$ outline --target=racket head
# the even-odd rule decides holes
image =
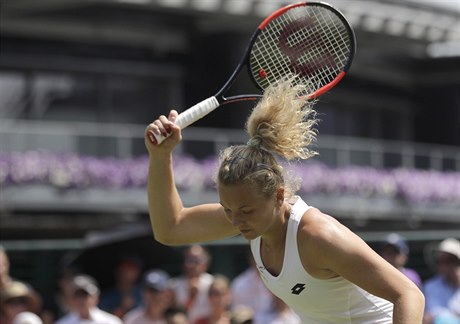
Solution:
[[[345,75],[349,69],[355,55],[356,47],[356,41],[354,31],[342,13],[327,3],[319,2],[305,2],[288,5],[274,12],[261,23],[251,39],[246,65],[248,66],[250,76],[256,85],[262,90],[287,75],[296,75],[294,83],[306,85],[308,98],[314,99],[334,87]]]

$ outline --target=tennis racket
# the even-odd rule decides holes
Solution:
[[[288,75],[295,75],[294,83],[306,85],[307,89],[305,95],[310,99],[314,99],[333,88],[345,76],[351,65],[355,52],[355,39],[354,32],[344,16],[336,9],[328,4],[320,2],[304,2],[288,5],[277,10],[267,17],[258,27],[251,37],[245,52],[236,68],[223,86],[214,96],[210,97],[191,107],[178,115],[176,122],[182,129],[195,122],[222,105],[243,100],[256,100],[260,98],[261,94],[249,94],[225,97],[225,95],[243,68],[247,66],[250,77],[258,89],[263,91],[271,84]],[[153,144],[160,144],[166,137],[149,132],[149,137]]]

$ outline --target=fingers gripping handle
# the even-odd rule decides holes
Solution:
[[[212,96],[191,107],[185,111],[178,115],[175,123],[183,129],[205,116],[214,110],[220,105],[216,97]],[[167,137],[161,136],[163,135],[158,135],[154,134],[155,139],[157,145],[164,141]]]

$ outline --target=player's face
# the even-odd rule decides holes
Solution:
[[[280,212],[280,204],[277,200],[275,195],[268,198],[262,194],[255,187],[246,184],[232,185],[228,186],[219,184],[218,189],[221,204],[223,207],[227,217],[233,226],[237,227],[244,238],[251,240],[269,231],[279,218]]]

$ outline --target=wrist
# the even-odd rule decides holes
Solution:
[[[152,162],[158,161],[159,162],[171,162],[172,160],[172,151],[159,149],[155,149],[157,150],[149,151],[149,159]]]

